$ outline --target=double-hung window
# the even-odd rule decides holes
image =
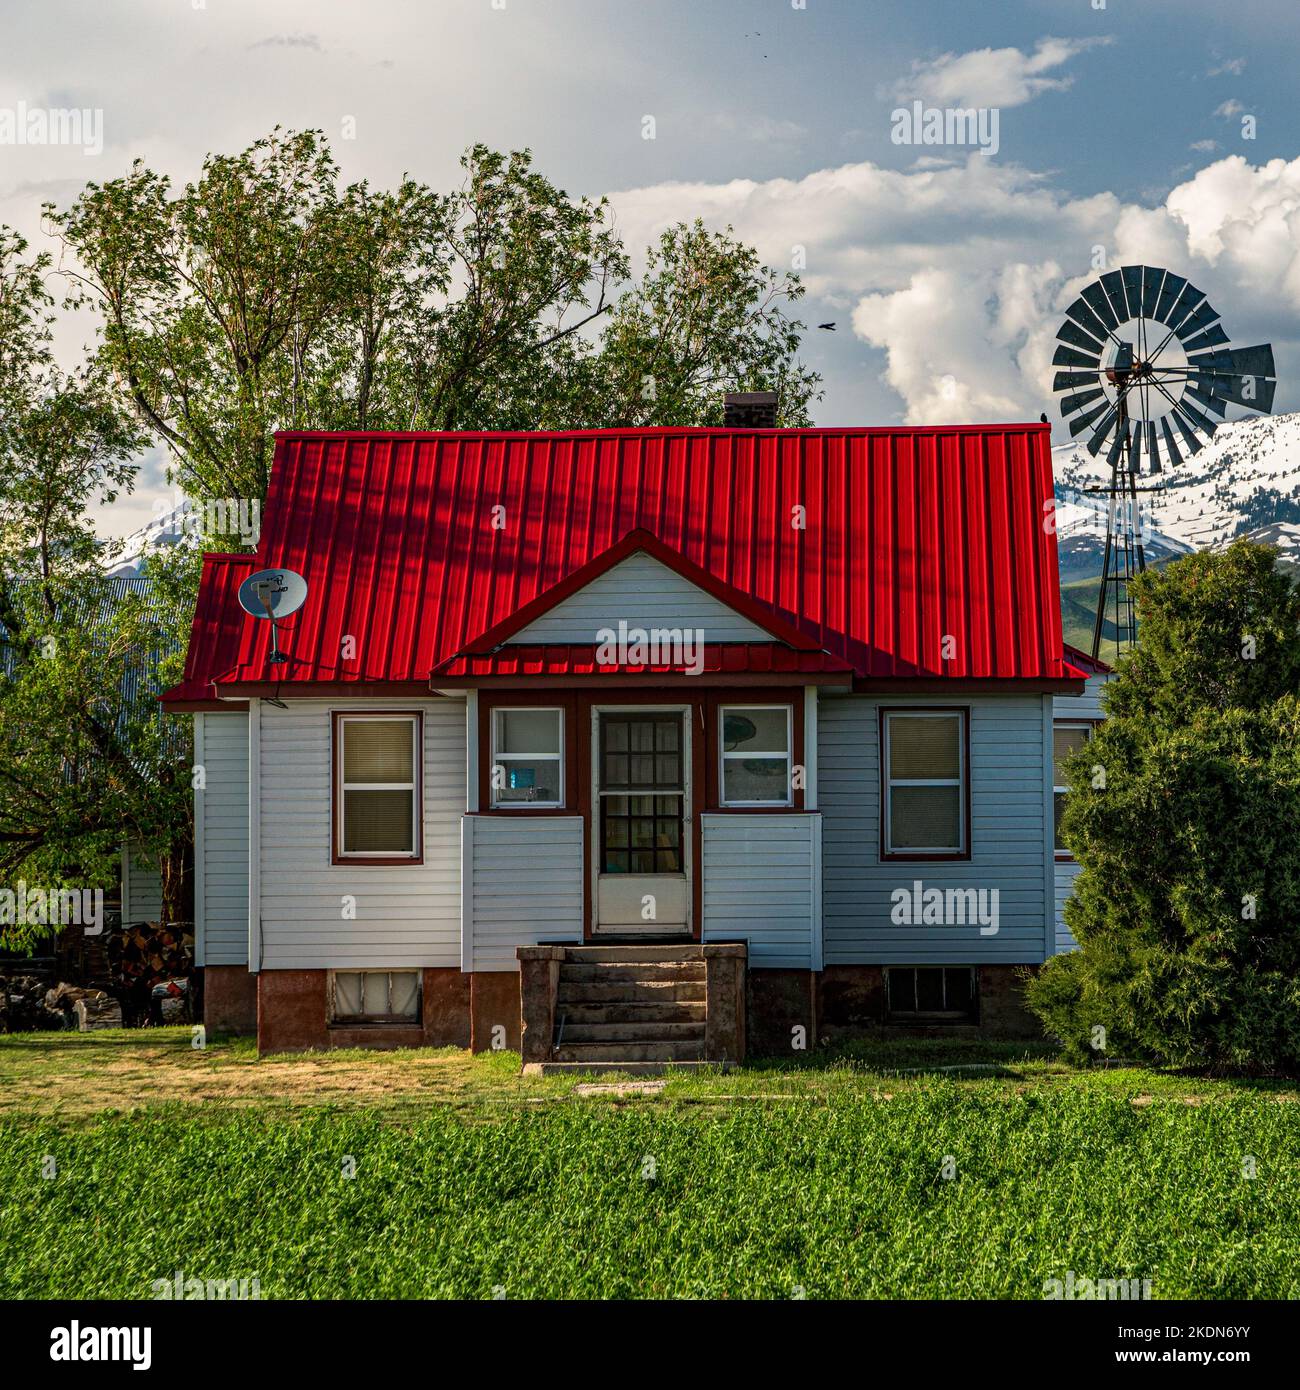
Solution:
[[[749,705],[722,706],[719,713],[721,804],[725,806],[788,806],[792,805],[791,774],[792,750],[792,707],[788,705],[765,706]]]
[[[335,821],[334,856],[336,860],[361,859],[419,860],[420,854],[420,781],[421,717],[417,714],[336,714],[335,733]]]
[[[552,809],[564,806],[563,783],[563,709],[548,707],[498,708],[493,711],[492,730],[491,804],[495,808]]]
[[[1054,846],[1057,857],[1069,858],[1071,854],[1061,839],[1061,821],[1068,789],[1062,768],[1067,758],[1084,746],[1092,735],[1093,725],[1089,722],[1070,722],[1062,721],[1054,723],[1053,732],[1054,801]]]
[[[966,711],[960,710],[908,710],[885,710],[882,715],[883,850],[887,856],[964,857],[970,853],[967,805]]]

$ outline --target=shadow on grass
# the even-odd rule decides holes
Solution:
[[[1088,1078],[1103,1087],[1109,1075],[1119,1084],[1128,1085],[1136,1073],[1150,1080],[1184,1088],[1197,1084],[1213,1089],[1295,1094],[1300,1087],[1300,1078],[1281,1075],[1249,1075],[1164,1067],[1145,1062],[1118,1058],[1099,1059],[1081,1067],[1067,1061],[1062,1048],[1053,1042],[999,1042],[969,1039],[887,1039],[875,1038],[833,1042],[809,1052],[770,1057],[750,1057],[742,1068],[749,1073],[857,1073],[877,1075],[944,1076],[957,1081],[996,1078]]]
[[[1052,1043],[1004,1043],[959,1039],[872,1039],[834,1042],[809,1052],[767,1057],[750,1057],[744,1064],[745,1071],[792,1072],[841,1071],[939,1073],[978,1076],[1015,1076],[1027,1065],[1041,1066],[1053,1064],[1065,1069],[1060,1049]]]

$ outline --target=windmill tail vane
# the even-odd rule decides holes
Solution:
[[[1204,294],[1183,277],[1159,267],[1132,265],[1099,276],[1065,310],[1066,318],[1057,333],[1053,390],[1061,394],[1060,408],[1073,439],[1084,435],[1086,448],[1094,458],[1105,449],[1110,476],[1106,542],[1091,653],[1099,657],[1107,607],[1112,601],[1116,649],[1136,642],[1136,619],[1129,590],[1131,579],[1146,568],[1138,521],[1138,492],[1159,491],[1159,485],[1138,486],[1144,457],[1149,475],[1160,475],[1200,451],[1232,404],[1271,414],[1277,382],[1271,345],[1233,348],[1218,314]]]

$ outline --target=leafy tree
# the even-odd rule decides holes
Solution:
[[[96,308],[102,321],[100,357],[148,431],[168,446],[185,489],[197,497],[260,498],[265,493],[275,429],[520,429],[721,422],[721,392],[728,387],[777,389],[785,423],[804,423],[819,378],[794,360],[802,327],[786,310],[803,292],[796,277],[764,269],[753,251],[730,236],[681,223],[662,234],[640,283],[629,282],[629,262],[606,201],[572,197],[535,171],[528,151],[504,155],[477,144],[463,155],[463,184],[445,195],[405,178],[392,193],[360,183],[341,188],[336,164],[321,133],[277,131],[238,156],[210,156],[198,181],[174,195],[168,180],[137,162],[125,177],[89,186],[69,210],[46,209],[70,253],[71,303]]]
[[[1141,642],[1120,664],[1106,695],[1107,721],[1067,765],[1070,789],[1062,822],[1063,837],[1082,867],[1064,913],[1081,951],[1052,959],[1029,987],[1030,1004],[1077,1060],[1102,1051],[1196,1069],[1300,1070],[1300,595],[1276,568],[1273,549],[1238,540],[1223,554],[1197,553],[1135,581]]]
[[[189,625],[186,604],[113,602],[85,509],[96,499],[110,500],[132,481],[140,437],[97,363],[71,374],[58,370],[51,351],[52,302],[44,286],[48,257],[27,258],[25,241],[7,228],[0,228],[0,555],[0,883],[11,885],[19,878],[43,887],[82,887],[111,883],[123,838],[138,840],[143,852],[174,868],[187,835],[189,797],[176,725],[164,726],[148,678],[154,653],[177,646],[177,627]],[[10,923],[0,929],[7,944],[30,944],[32,932]],[[174,909],[178,875],[164,872]]]

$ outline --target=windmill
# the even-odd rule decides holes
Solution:
[[[1129,586],[1134,575],[1146,570],[1138,517],[1138,492],[1159,491],[1159,484],[1138,485],[1144,456],[1151,476],[1182,464],[1184,452],[1197,453],[1225,415],[1228,403],[1271,414],[1277,382],[1271,345],[1234,348],[1206,296],[1182,276],[1158,267],[1131,265],[1098,277],[1065,311],[1067,318],[1058,331],[1053,390],[1062,393],[1061,412],[1074,438],[1087,433],[1086,448],[1095,457],[1105,448],[1110,470],[1110,486],[1089,490],[1108,495],[1105,553],[1093,635],[1092,656],[1099,657],[1107,600],[1113,598],[1117,648],[1136,642],[1136,619]]]

